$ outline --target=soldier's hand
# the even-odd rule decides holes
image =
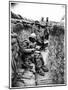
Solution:
[[[42,53],[39,51],[35,51],[35,53]]]

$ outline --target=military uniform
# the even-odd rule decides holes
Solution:
[[[25,69],[32,68],[30,65],[31,63],[30,59],[31,57],[32,52],[33,54],[33,49],[31,49],[29,43],[30,45],[29,38],[29,33],[26,31],[22,31],[19,35],[17,39],[18,40],[19,48],[19,56],[20,54],[22,65],[21,63],[22,68],[27,68]]]
[[[30,41],[34,43],[33,44],[35,44],[35,50],[33,54],[33,60],[35,65],[35,69],[37,73],[43,76],[44,76],[45,72],[48,72],[48,68],[45,67],[44,63],[40,50],[41,46],[39,45],[37,45],[36,39],[35,41],[36,42]],[[34,36],[31,36],[32,39],[29,40],[32,40],[34,39]]]

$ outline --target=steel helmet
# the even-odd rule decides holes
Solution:
[[[36,39],[36,34],[34,33],[32,33],[29,38],[30,41],[34,42]]]

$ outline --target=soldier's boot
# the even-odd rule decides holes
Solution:
[[[48,66],[42,65],[42,67],[40,68],[42,68],[44,72],[48,72],[50,70],[46,67]]]
[[[37,69],[37,73],[42,76],[45,76],[45,73],[42,69],[41,67],[38,71]]]

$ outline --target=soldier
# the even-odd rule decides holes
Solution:
[[[29,40],[28,36],[29,38],[29,33],[25,31],[22,31],[18,37],[17,39],[19,47],[19,53],[21,60],[22,63],[21,64],[22,68],[28,69],[32,68],[30,65],[31,61],[30,63],[31,54],[33,53],[34,49],[29,47],[31,46],[28,44],[30,44]]]
[[[30,37],[29,36],[29,40],[33,43],[34,46],[33,46],[35,50],[34,49],[33,57],[34,61],[33,59],[35,65],[35,69],[37,73],[43,76],[45,75],[45,72],[48,72],[48,68],[44,65],[44,63],[40,50],[41,46],[37,44],[36,36],[35,33],[32,33]]]
[[[45,29],[44,34],[45,39],[48,40],[49,38],[49,29],[48,25],[49,21],[47,16],[46,21],[46,25]]]

